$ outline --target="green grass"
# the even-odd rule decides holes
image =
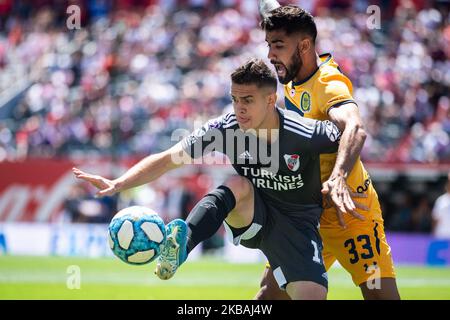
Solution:
[[[22,257],[0,256],[0,299],[162,299],[239,299],[252,299],[258,288],[260,277],[264,268],[264,264],[229,264],[216,259],[204,259],[187,263],[180,269],[175,277],[168,281],[161,281],[153,273],[155,263],[145,266],[129,266],[114,258],[96,259],[63,258],[53,257]],[[450,299],[450,268],[397,267],[399,289],[403,299]],[[353,284],[349,275],[342,268],[332,268],[329,273],[330,285],[328,299],[362,299],[360,292]],[[78,266],[81,273],[81,289],[68,289],[67,282],[72,283],[68,270],[68,266]]]

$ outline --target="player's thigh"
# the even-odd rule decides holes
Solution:
[[[284,291],[280,289],[277,283],[273,274],[273,271],[269,263],[266,263],[265,269],[260,283],[260,288],[258,292],[255,297],[256,300],[289,300],[290,298],[288,294]],[[327,249],[326,243],[323,243],[323,249],[322,256],[326,271],[333,265],[337,258]]]
[[[288,294],[284,291],[280,289],[277,283],[273,274],[273,271],[268,263],[267,263],[264,269],[263,275],[260,284],[260,288],[258,292],[255,297],[256,300],[289,300],[290,298]]]
[[[317,283],[308,281],[298,281],[289,283],[286,287],[286,291],[292,300],[326,300],[327,296],[327,288]]]
[[[395,278],[395,272],[390,247],[387,241],[382,220],[373,220],[359,221],[355,219],[348,224],[345,230],[338,225],[321,228],[321,235],[329,251],[332,252],[342,266],[351,274],[353,282],[358,286],[366,282],[384,278]]]
[[[329,250],[327,245],[324,241],[323,243],[323,249],[322,253],[323,261],[326,271],[328,271],[332,265],[333,265],[336,260],[336,258],[333,253]]]
[[[228,215],[226,222],[231,226],[235,228],[241,228],[249,226],[252,223],[254,215],[255,205],[254,187],[253,186],[248,179],[237,175],[234,175],[227,179],[224,184],[226,186],[232,191],[235,197],[236,203],[235,207]]]
[[[306,219],[296,219],[284,214],[280,213],[277,209],[273,209],[268,216],[270,221],[263,230],[260,248],[267,258],[273,270],[273,275],[279,287],[285,291],[287,284],[299,281],[312,282],[316,283],[326,288],[328,287],[328,280],[322,257],[322,241],[315,223]]]

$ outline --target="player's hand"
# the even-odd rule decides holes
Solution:
[[[95,196],[97,197],[110,196],[118,192],[118,187],[114,181],[107,179],[98,175],[94,175],[86,173],[82,171],[77,168],[71,168],[76,178],[83,180],[90,183],[98,189],[99,189]]]
[[[339,223],[343,228],[347,228],[346,227],[343,216],[345,213],[349,213],[354,217],[360,220],[365,220],[365,217],[357,212],[356,208],[360,209],[364,211],[369,211],[369,208],[366,206],[354,201],[353,198],[367,198],[367,195],[362,193],[354,193],[349,189],[343,176],[334,176],[336,177],[331,177],[323,183],[321,192],[328,200],[332,202],[336,210],[339,222]]]

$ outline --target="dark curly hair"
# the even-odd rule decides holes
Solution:
[[[317,36],[317,29],[313,15],[297,6],[289,5],[285,5],[277,8],[269,12],[264,18],[261,23],[261,28],[266,31],[284,30],[288,36],[293,33],[303,33],[311,37],[315,43]]]

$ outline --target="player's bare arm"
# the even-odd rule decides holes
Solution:
[[[169,171],[181,166],[184,162],[182,161],[183,157],[188,157],[182,148],[181,143],[178,143],[169,149],[160,153],[148,156],[140,161],[118,178],[113,180],[108,179],[101,176],[87,173],[77,168],[72,169],[76,177],[90,183],[98,189],[96,196],[109,196],[119,192],[145,184],[155,180]],[[181,161],[175,161],[174,160],[175,158]]]
[[[330,197],[333,202],[336,206],[339,221],[341,226],[345,226],[344,220],[342,214],[349,213],[356,218],[363,220],[365,218],[356,211],[356,207],[363,210],[368,210],[368,208],[352,200],[352,198],[364,197],[367,195],[354,193],[349,190],[347,185],[346,180],[358,158],[362,149],[367,135],[359,113],[356,103],[349,103],[336,108],[329,109],[329,116],[332,121],[342,131],[336,162],[332,172],[328,180],[323,183],[322,193]]]

